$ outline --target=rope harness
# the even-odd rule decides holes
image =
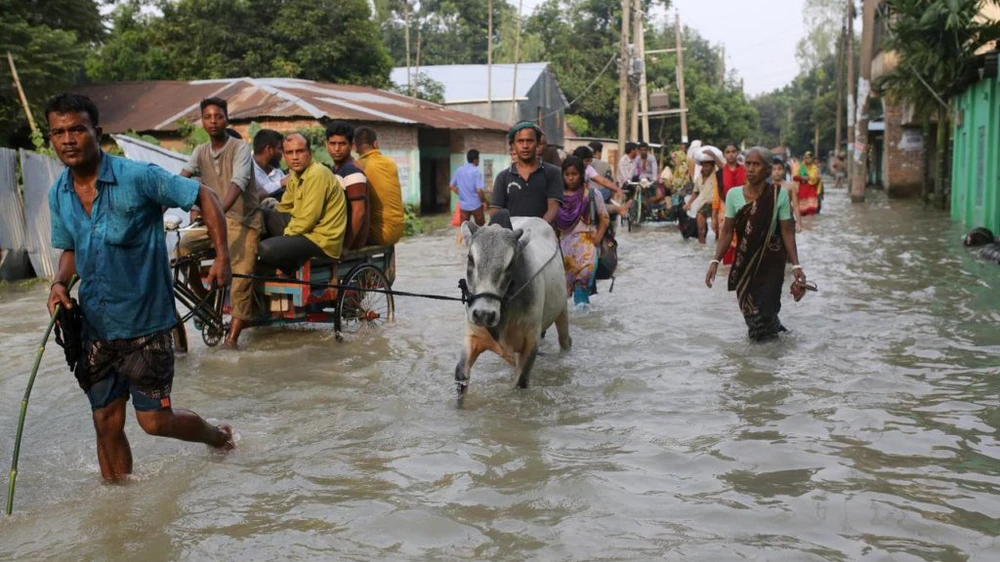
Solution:
[[[268,282],[287,283],[319,288],[331,288],[341,290],[363,291],[405,297],[421,298],[440,301],[459,302],[468,305],[481,298],[493,298],[502,304],[514,298],[528,286],[532,283],[551,261],[561,254],[561,248],[557,246],[552,256],[522,285],[512,292],[508,289],[506,297],[490,292],[471,293],[465,278],[459,280],[458,287],[462,294],[461,297],[410,292],[332,283],[311,282],[290,278],[242,274],[232,274],[232,278],[238,278]]]

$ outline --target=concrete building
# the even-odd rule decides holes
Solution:
[[[965,91],[955,101],[955,109],[953,135],[954,148],[952,172],[951,213],[953,218],[962,222],[968,228],[985,227],[1000,236],[1000,79],[998,75],[998,51],[994,50],[977,56],[978,67],[974,78],[970,77]]]
[[[447,185],[452,172],[465,162],[465,151],[478,148],[488,184],[509,160],[505,124],[393,93],[366,87],[281,78],[235,78],[214,80],[126,82],[77,86],[74,91],[90,96],[99,107],[104,132],[113,134],[131,131],[155,137],[163,148],[181,151],[187,150],[186,136],[200,121],[199,101],[208,97],[220,97],[228,101],[231,126],[249,141],[252,124],[284,132],[320,128],[332,120],[344,120],[356,126],[370,126],[376,130],[383,153],[395,160],[399,170],[404,202],[419,207],[422,212],[446,211],[451,198]]]
[[[556,80],[548,62],[532,63],[519,63],[517,67],[515,92],[514,64],[494,64],[492,68],[492,104],[487,90],[488,78],[487,65],[446,65],[409,67],[410,82],[412,86],[415,72],[444,85],[444,107],[510,124],[519,121],[533,121],[539,124],[546,135],[549,144],[564,146],[565,110],[569,105]],[[400,88],[407,88],[408,67],[396,67],[391,74],[391,80]]]

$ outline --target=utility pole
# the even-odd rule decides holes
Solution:
[[[489,117],[493,120],[492,103],[492,72],[493,28],[493,0],[488,0],[488,29],[487,52],[487,101]]]
[[[644,23],[640,0],[635,0],[636,18],[635,32],[638,51],[637,58],[641,66],[641,73],[639,77],[639,100],[640,110],[642,114],[642,140],[646,142],[650,141],[648,96],[646,66],[645,58]]]
[[[517,78],[519,51],[521,32],[521,17],[523,6],[523,0],[519,0],[518,13],[516,23],[516,34],[514,58],[513,77],[513,90],[511,102],[510,121],[512,124],[516,122],[517,96]]]
[[[846,59],[847,70],[845,83],[847,100],[846,107],[847,114],[848,178],[853,178],[855,143],[855,89],[856,79],[854,69],[854,29],[853,24],[855,15],[854,0],[848,0],[847,7]]]
[[[840,37],[837,46],[837,66],[835,86],[837,89],[837,101],[834,154],[834,162],[837,162],[841,151],[843,110],[844,96],[844,44],[846,33],[846,24],[842,28]]]
[[[682,36],[679,16],[679,12],[675,12],[675,35],[677,58],[677,74],[678,88],[680,100],[681,140],[684,144],[688,142],[688,136],[686,99],[684,81],[683,49],[681,36]]]
[[[411,97],[413,96],[411,77],[410,39],[410,8],[408,0],[404,3],[405,41],[406,63],[407,68],[406,72],[407,76],[407,95]]]
[[[622,24],[620,41],[619,88],[618,133],[618,158],[623,157],[626,138],[626,122],[628,95],[628,74],[631,58],[629,51],[629,40],[631,4],[630,0],[622,0]]]
[[[863,23],[857,96],[858,100],[855,137],[854,162],[855,166],[852,174],[851,197],[852,202],[864,202],[867,176],[867,149],[868,131],[871,71],[873,54],[873,46],[876,0],[863,0]]]

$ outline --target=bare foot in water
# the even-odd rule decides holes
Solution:
[[[239,350],[239,346],[237,340],[228,338],[223,341],[222,347],[229,350]]]
[[[236,447],[234,439],[235,435],[232,427],[227,424],[220,424],[216,428],[223,433],[224,439],[221,445],[211,445],[216,450],[222,452],[227,452],[232,450]]]

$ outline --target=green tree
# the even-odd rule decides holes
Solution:
[[[131,1],[118,6],[114,12],[111,37],[103,47],[92,54],[87,63],[88,76],[95,80],[198,79],[249,76],[254,77],[277,76],[377,86],[387,86],[391,61],[381,41],[366,0],[155,0],[152,4],[161,14],[143,13],[141,2]]]
[[[950,200],[949,169],[952,147],[949,137],[953,98],[963,91],[974,68],[975,52],[978,48],[1000,37],[1000,22],[978,18],[985,4],[1000,5],[1000,0],[886,0],[884,19],[888,24],[888,34],[885,38],[885,47],[896,52],[899,61],[895,68],[880,78],[874,86],[885,94],[889,101],[912,103],[928,120],[932,112],[937,115],[938,176],[935,182],[935,193],[924,193],[943,207]]]
[[[0,0],[0,57],[3,57],[0,84],[0,145],[28,144],[28,124],[11,77],[5,54],[10,52],[17,66],[18,74],[36,122],[43,122],[42,106],[46,98],[74,83],[82,75],[83,64],[88,48],[103,39],[104,32],[97,4],[94,0],[51,0],[45,3],[14,0]]]

